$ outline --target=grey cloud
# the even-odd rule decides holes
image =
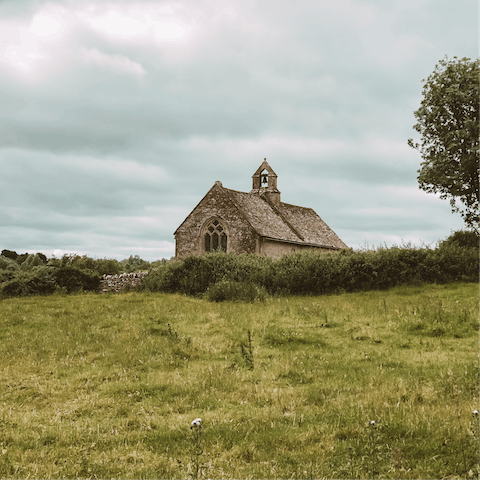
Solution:
[[[44,44],[48,54],[33,78],[0,62],[0,203],[0,245],[19,250],[39,246],[46,251],[76,249],[85,253],[127,255],[142,252],[150,259],[173,255],[173,232],[217,179],[230,188],[248,191],[251,187],[251,176],[265,156],[279,175],[279,185],[284,201],[314,208],[350,246],[364,241],[416,238],[434,242],[461,224],[439,198],[386,192],[384,188],[416,190],[416,172],[421,160],[410,153],[405,142],[412,135],[413,113],[421,100],[421,79],[427,76],[444,53],[473,56],[477,53],[470,41],[476,29],[476,5],[470,0],[455,3],[411,0],[400,2],[338,0],[295,4],[283,1],[186,2],[176,4],[186,18],[199,20],[191,41],[184,44],[156,43],[147,38],[107,35],[87,23],[77,22],[59,44]],[[53,2],[24,1],[0,3],[1,18],[28,23],[40,8]],[[97,8],[128,8],[132,2],[96,3]],[[72,0],[56,4],[73,11],[83,4]]]

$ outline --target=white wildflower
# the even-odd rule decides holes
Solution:
[[[201,428],[201,424],[202,420],[201,418],[195,418],[191,423],[191,429],[196,428]]]
[[[372,419],[369,423],[370,426],[375,426],[376,422],[373,420]]]
[[[479,413],[478,410],[474,410],[473,412],[473,416],[476,417],[477,417]]]

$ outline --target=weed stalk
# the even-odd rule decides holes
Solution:
[[[469,433],[471,433],[472,438],[475,451],[475,455],[478,460],[479,439],[480,429],[480,418],[478,410],[475,410],[472,412],[473,420],[470,424]],[[478,463],[477,464],[477,468],[479,468]],[[478,474],[479,473],[477,469],[477,476]]]
[[[192,479],[197,480],[199,477],[199,473],[201,473],[201,456],[203,453],[201,442],[202,432],[201,418],[197,418],[191,422],[191,426],[190,426],[193,436],[192,461],[193,466]]]
[[[378,460],[378,453],[377,449],[378,445],[378,439],[379,439],[377,423],[373,420],[369,422],[369,434],[368,453],[370,460],[370,468],[371,478],[375,478],[377,472]]]
[[[255,369],[254,368],[254,365],[253,348],[251,332],[252,331],[248,330],[247,335],[247,343],[246,345],[242,343],[241,348],[242,355],[245,361],[245,366],[251,370]]]

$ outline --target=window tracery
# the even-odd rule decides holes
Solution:
[[[204,244],[205,252],[220,251],[227,252],[227,244],[228,238],[224,228],[218,220],[214,218],[207,227],[204,237]]]

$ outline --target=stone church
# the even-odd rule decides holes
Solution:
[[[190,255],[197,255],[217,250],[239,254],[246,253],[262,254],[274,258],[302,249],[314,249],[322,251],[342,250],[348,247],[322,219],[312,209],[288,204],[281,201],[280,192],[277,188],[277,176],[265,159],[253,176],[253,189],[248,193],[225,188],[218,180],[175,232],[176,258],[184,258]]]

